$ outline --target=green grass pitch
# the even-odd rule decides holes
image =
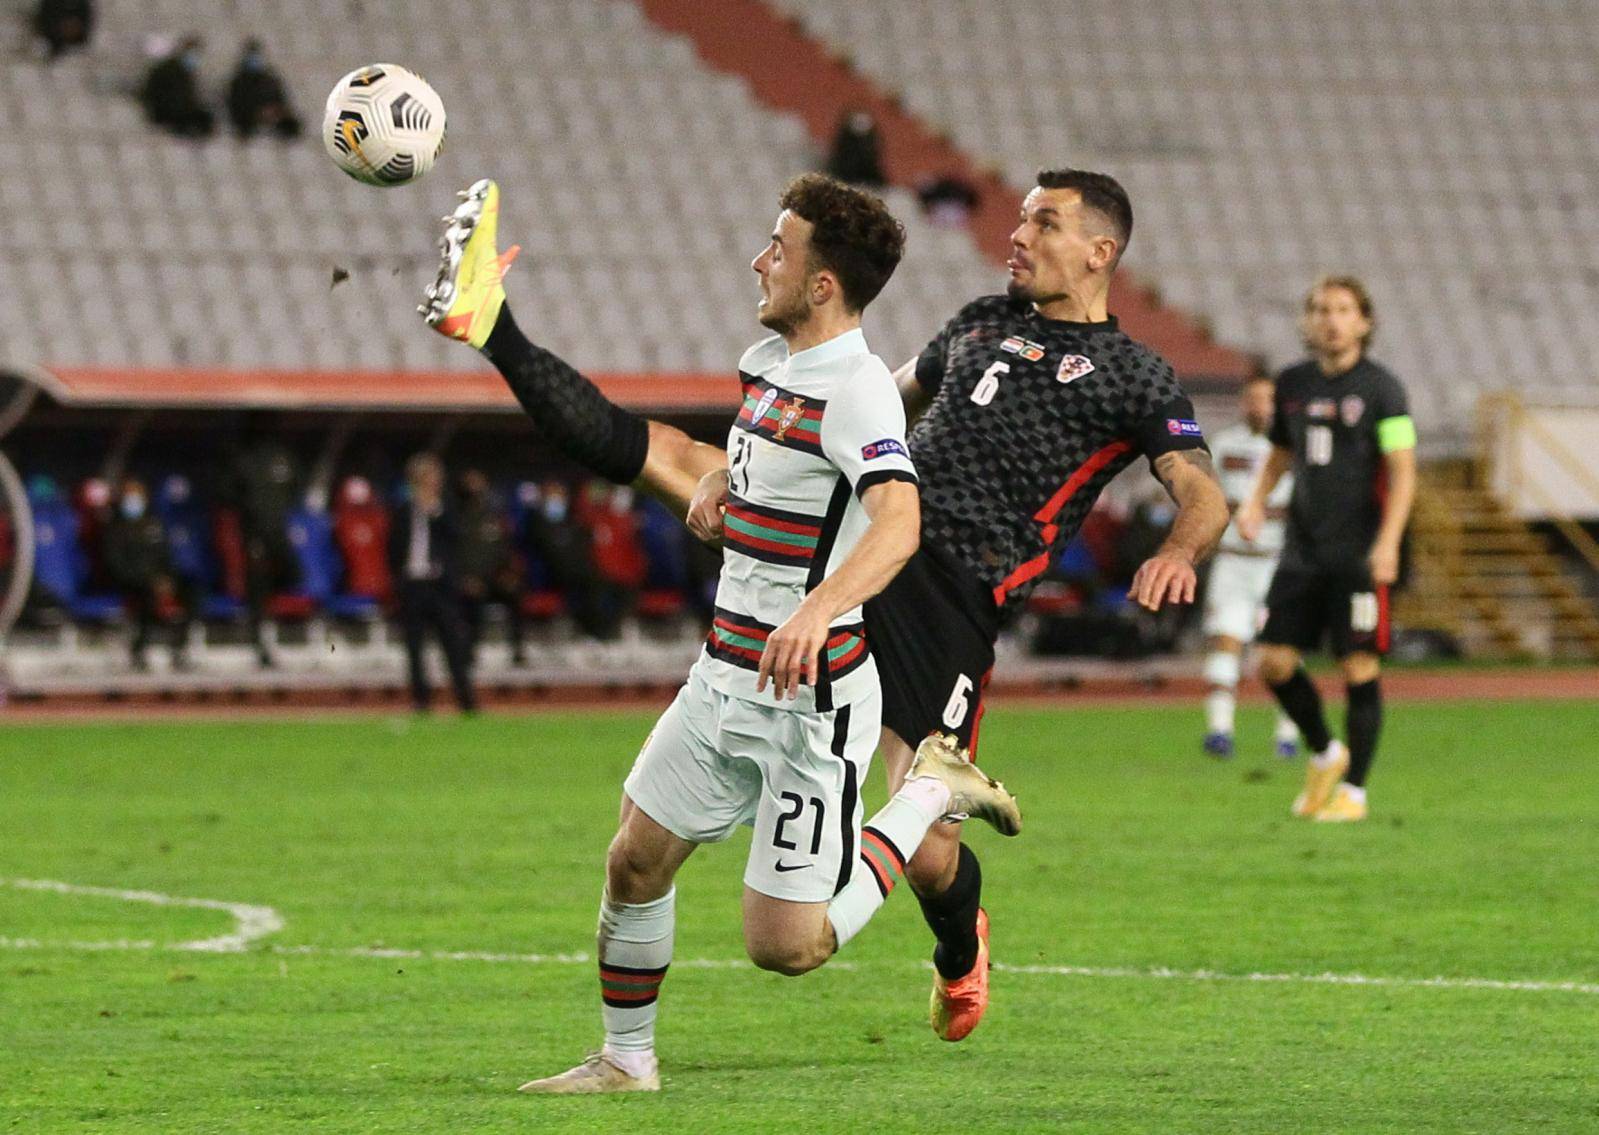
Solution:
[[[657,1097],[530,1099],[513,1087],[571,1065],[599,1041],[597,982],[590,955],[602,864],[622,779],[652,715],[570,713],[467,721],[10,726],[0,736],[0,1130],[6,1132],[1241,1132],[1599,1132],[1599,704],[1393,705],[1372,785],[1373,819],[1345,828],[1289,820],[1300,769],[1270,758],[1266,712],[1241,714],[1241,757],[1220,765],[1198,755],[1199,708],[995,710],[984,725],[983,763],[1020,793],[1029,828],[1015,842],[977,831],[997,961],[1020,967],[1081,967],[1070,972],[996,972],[990,1016],[968,1042],[945,1045],[926,1026],[929,939],[906,887],[829,968],[792,980],[741,965],[739,882],[747,836],[697,853],[679,879],[678,961],[664,985],[658,1034],[666,1090]],[[227,911],[22,888],[23,879],[270,906],[285,924],[240,953],[200,954],[169,947],[233,930]],[[1390,979],[1369,985],[1308,980],[1326,974]],[[872,769],[869,808],[883,800],[880,769]]]

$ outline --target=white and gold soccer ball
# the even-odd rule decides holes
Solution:
[[[323,125],[323,142],[329,155],[339,167],[356,180],[376,186],[394,187],[415,181],[431,169],[444,143],[446,113],[439,95],[420,75],[395,64],[380,63],[360,68],[341,79],[328,97]]]

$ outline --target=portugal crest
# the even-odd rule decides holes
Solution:
[[[779,410],[779,421],[774,436],[775,440],[780,441],[784,440],[787,431],[793,427],[804,417],[805,398],[796,396]]]

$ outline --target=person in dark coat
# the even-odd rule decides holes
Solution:
[[[147,669],[146,649],[153,629],[159,625],[169,630],[174,669],[187,669],[188,663],[184,650],[195,607],[194,591],[175,570],[169,551],[165,529],[160,520],[148,511],[148,495],[144,485],[135,479],[124,483],[116,512],[106,527],[104,548],[108,573],[134,618],[135,632],[130,651],[134,669]]]
[[[615,636],[615,625],[601,597],[590,532],[580,521],[571,505],[568,487],[560,480],[550,480],[543,485],[539,510],[528,518],[528,541],[530,547],[547,568],[551,585],[563,593],[569,612],[586,635],[606,640]]]
[[[239,450],[229,471],[231,503],[237,508],[244,543],[245,561],[245,590],[250,634],[261,668],[271,667],[274,662],[265,644],[262,628],[267,600],[276,592],[294,589],[300,582],[300,563],[288,536],[288,521],[297,501],[299,472],[295,459],[286,446],[267,434]]]
[[[883,187],[887,180],[881,164],[881,141],[878,127],[872,115],[864,110],[856,110],[845,114],[840,121],[826,165],[825,172],[847,183],[874,189]]]
[[[50,59],[55,59],[71,50],[86,47],[92,34],[95,13],[93,0],[40,0],[35,11],[33,24],[36,34],[44,41]]]
[[[522,602],[527,589],[520,564],[513,550],[507,516],[496,500],[486,475],[473,468],[461,476],[460,543],[458,553],[459,584],[474,648],[481,639],[485,607],[491,603],[501,604],[506,609],[513,666],[526,664]]]
[[[389,556],[396,584],[399,611],[406,649],[413,706],[418,713],[427,712],[432,698],[425,665],[426,637],[431,630],[443,650],[457,704],[463,713],[476,711],[476,699],[471,680],[471,635],[460,601],[458,558],[460,533],[457,516],[445,506],[445,471],[439,458],[430,452],[413,455],[407,465],[408,500],[397,510],[390,530]]]
[[[302,133],[302,123],[290,104],[287,89],[280,74],[266,62],[263,44],[257,38],[246,41],[238,64],[229,82],[227,98],[228,115],[235,130],[244,139],[259,133],[270,133],[282,139],[295,139]]]
[[[215,130],[215,117],[203,99],[198,80],[202,42],[199,37],[189,36],[182,41],[174,51],[154,64],[145,76],[140,95],[140,101],[151,124],[183,137],[208,138]]]

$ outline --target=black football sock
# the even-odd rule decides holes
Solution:
[[[648,422],[609,401],[588,379],[552,353],[533,344],[519,331],[505,303],[481,352],[497,367],[526,412],[564,455],[600,476],[620,485],[635,481],[643,469],[649,446]]]
[[[1347,709],[1346,728],[1350,753],[1350,767],[1344,779],[1352,785],[1363,788],[1373,759],[1382,721],[1382,704],[1379,680],[1374,678],[1366,683],[1347,685]]]
[[[960,844],[956,874],[948,889],[937,895],[918,897],[925,920],[937,938],[934,956],[935,967],[946,980],[955,980],[969,974],[976,964],[978,952],[977,917],[980,903],[981,871],[977,856],[964,844]]]
[[[1270,685],[1271,690],[1283,710],[1298,728],[1307,745],[1316,753],[1324,752],[1332,740],[1326,724],[1320,694],[1302,665],[1283,683]]]

